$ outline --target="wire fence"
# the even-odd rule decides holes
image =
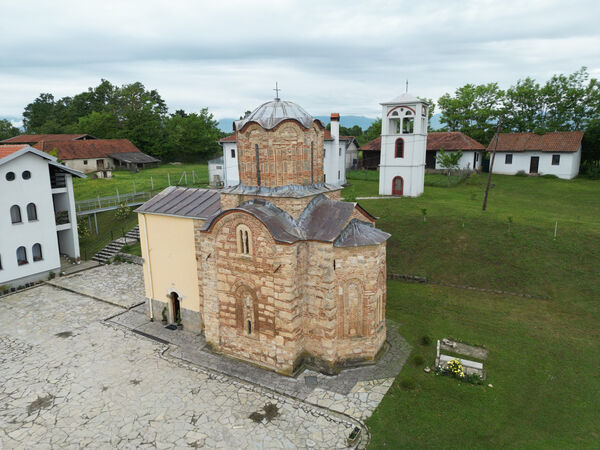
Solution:
[[[117,190],[117,195],[113,196],[98,197],[94,199],[90,199],[77,201],[75,203],[76,214],[79,215],[88,214],[94,212],[116,209],[122,205],[131,206],[142,204],[148,200],[153,196],[153,192],[141,192],[121,194],[120,195]]]

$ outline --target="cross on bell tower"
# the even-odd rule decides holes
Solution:
[[[279,90],[278,85],[278,84],[276,81],[276,87],[277,88],[273,89],[276,93],[275,101],[276,100],[280,100],[279,95],[280,88]]]

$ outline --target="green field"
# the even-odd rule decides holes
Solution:
[[[163,164],[156,168],[142,170],[138,172],[119,170],[112,171],[112,179],[92,179],[88,175],[88,179],[74,179],[73,183],[76,200],[92,199],[98,197],[115,196],[118,189],[119,195],[134,192],[134,182],[136,192],[149,191],[160,191],[169,185],[169,175],[171,185],[204,186],[208,185],[208,164]],[[187,185],[185,181],[184,171],[187,175]]]
[[[194,187],[205,187],[208,182],[208,164],[179,164],[175,165],[165,164],[156,168],[143,170],[139,172],[121,171],[113,171],[112,179],[94,179],[90,177],[83,179],[74,179],[73,183],[76,200],[81,200],[112,196],[125,194],[134,192],[134,182],[136,192],[150,191],[155,194],[169,185],[169,178],[172,185],[180,185]],[[134,212],[126,219],[117,219],[114,210],[97,214],[98,228],[98,234],[95,233],[95,223],[92,215],[92,233],[88,236],[80,238],[80,251],[82,259],[89,259],[110,242],[137,225],[137,216]],[[84,215],[78,217],[78,221],[88,222],[88,217]],[[185,183],[186,179],[184,172],[187,176],[187,184]]]
[[[364,200],[359,203],[379,219],[378,227],[393,234],[388,243],[388,272],[423,276],[433,281],[523,293],[548,298],[538,299],[484,293],[441,286],[388,282],[387,317],[399,323],[402,336],[414,347],[413,354],[425,355],[427,364],[434,362],[435,346],[420,346],[421,337],[426,334],[434,340],[450,336],[487,347],[491,353],[485,365],[492,388],[465,384],[449,378],[426,374],[421,367],[408,363],[368,423],[374,448],[456,447],[469,448],[518,446],[523,447],[597,447],[599,443],[600,355],[600,183],[583,179],[569,181],[541,178],[494,176],[486,213],[481,210],[486,177],[475,176],[451,188],[426,186],[424,195],[418,198]],[[352,180],[342,195],[369,196],[377,192],[377,179]],[[400,388],[400,381],[407,378],[414,380],[415,389]],[[558,226],[557,239],[552,238],[556,222]]]

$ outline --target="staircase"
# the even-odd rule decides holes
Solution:
[[[139,241],[139,226],[136,226],[125,235],[125,237],[118,238],[110,243],[92,257],[92,260],[102,263],[105,263],[113,258],[116,254],[120,252],[123,246],[128,244],[132,244]]]

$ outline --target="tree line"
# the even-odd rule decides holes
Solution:
[[[195,161],[206,160],[220,151],[218,140],[223,136],[207,107],[191,114],[179,109],[170,115],[166,104],[157,90],[149,90],[140,82],[117,86],[103,79],[99,85],[78,94],[57,99],[50,93],[43,93],[25,107],[23,114],[23,125],[25,133],[38,134],[81,133],[104,139],[121,138],[128,139],[142,151],[165,161]],[[0,132],[4,129],[0,122]]]
[[[479,84],[481,85],[467,84],[458,88],[453,94],[447,93],[439,98],[438,105],[441,112],[440,122],[444,125],[443,130],[452,131],[460,131],[485,145],[489,144],[495,132],[498,119],[502,116],[502,132],[526,132],[543,133],[557,131],[572,131],[577,130],[585,132],[581,159],[585,161],[600,161],[600,86],[598,80],[590,77],[587,68],[583,67],[570,75],[559,74],[552,76],[546,83],[541,84],[531,77],[519,80],[506,90],[499,89],[498,83]]]

